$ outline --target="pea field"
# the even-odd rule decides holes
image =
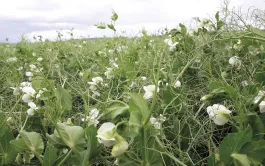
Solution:
[[[41,36],[35,38],[36,42],[32,43],[23,38],[17,44],[5,43],[0,44],[0,165],[53,166],[196,166],[206,165],[211,166],[256,166],[265,165],[265,93],[265,32],[263,28],[265,24],[265,12],[257,9],[253,13],[252,22],[244,21],[242,16],[232,12],[218,12],[207,18],[195,18],[196,25],[192,28],[185,24],[178,24],[175,29],[162,29],[159,35],[153,35],[142,29],[140,37],[127,37],[116,34],[115,22],[120,18],[114,11],[109,23],[98,23],[94,27],[104,30],[109,29],[113,31],[113,38],[78,39],[64,40],[59,32],[57,41],[43,40]]]

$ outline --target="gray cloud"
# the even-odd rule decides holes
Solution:
[[[1,27],[0,42],[5,40],[5,37],[9,37],[11,42],[17,42],[22,34],[26,34],[31,37],[37,34],[41,34],[45,35],[49,38],[56,35],[55,31],[61,29],[65,30],[75,28],[77,34],[84,36],[96,36],[111,35],[111,31],[100,31],[93,27],[94,24],[100,22],[110,22],[111,10],[114,9],[119,14],[119,18],[117,22],[117,28],[121,31],[127,31],[132,34],[137,34],[142,27],[144,27],[148,30],[153,31],[167,25],[172,27],[179,22],[189,21],[193,17],[197,16],[202,17],[207,17],[207,14],[214,14],[220,6],[220,2],[211,0],[188,0],[184,1],[168,0],[147,0],[143,1],[139,0],[99,0],[95,1],[89,0],[35,0],[27,0],[23,1],[17,0],[4,1],[0,9],[0,21]],[[232,0],[231,3],[234,6],[238,6],[243,4],[246,9],[251,6],[264,6],[263,0]]]

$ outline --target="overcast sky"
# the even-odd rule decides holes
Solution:
[[[163,27],[173,28],[180,22],[189,22],[192,17],[207,17],[214,14],[216,11],[220,10],[221,5],[221,1],[217,0],[6,0],[2,0],[0,8],[0,42],[3,42],[7,36],[11,42],[18,42],[22,35],[26,35],[30,40],[34,36],[42,35],[45,38],[56,39],[57,35],[56,31],[60,30],[64,33],[73,28],[75,29],[74,33],[76,37],[99,37],[112,35],[111,31],[97,29],[93,24],[100,22],[109,22],[112,9],[116,11],[119,16],[116,27],[119,33],[125,30],[127,36],[137,35],[138,32],[143,28],[147,29],[148,31],[153,32]],[[251,6],[262,7],[260,6],[265,6],[264,0],[230,0],[231,6],[242,6],[246,9]],[[67,37],[67,33],[63,36]]]

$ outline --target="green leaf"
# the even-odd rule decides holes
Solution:
[[[255,140],[259,140],[262,139],[264,134],[263,133],[265,132],[265,128],[263,123],[261,119],[258,115],[254,114],[249,114],[251,115],[234,116],[233,119],[238,123],[246,125],[246,126],[249,125],[251,126],[253,134],[253,138],[251,139]]]
[[[112,119],[116,118],[117,116],[125,113],[128,112],[129,108],[129,107],[126,103],[118,102],[114,102],[110,104],[106,110],[104,115],[103,117],[107,119],[109,118]]]
[[[182,35],[186,36],[187,32],[187,30],[186,26],[180,23],[179,26],[180,26]]]
[[[4,116],[3,112],[0,111],[0,137],[2,137],[4,135],[7,128],[6,124],[6,120]]]
[[[44,144],[42,139],[39,133],[34,132],[30,132],[22,131],[20,133],[21,137],[24,141],[27,146],[28,150],[29,150],[35,153],[36,151],[38,154],[42,154],[42,153],[44,149]]]
[[[217,30],[220,30],[222,28],[225,23],[222,21],[218,21],[217,24]]]
[[[53,146],[57,148],[61,148],[66,147],[66,146],[59,137],[55,136],[57,135],[55,134],[50,135],[46,133],[46,136],[49,141]]]
[[[242,154],[239,154],[235,153],[231,155],[233,159],[234,165],[237,166],[251,166],[251,163],[246,155]]]
[[[215,154],[212,154],[212,155],[208,157],[207,162],[208,166],[215,166]]]
[[[57,151],[59,151],[55,148],[48,142],[44,155],[43,166],[53,166],[55,162],[57,159]]]
[[[131,93],[130,96],[131,96],[131,100],[129,106],[129,111],[131,112],[135,112],[135,111],[140,113],[142,115],[143,119],[143,121],[145,121],[149,114],[148,104],[146,100],[143,99],[142,95]]]
[[[22,138],[19,139],[11,140],[10,143],[17,152],[22,152],[26,150],[28,150],[28,148],[25,142]]]
[[[260,141],[255,141],[247,142],[242,148],[240,152],[241,153],[246,154],[248,157],[257,162],[262,162],[265,158],[265,140],[258,140]]]
[[[106,27],[105,23],[101,23],[103,22],[99,23],[94,25],[99,29],[106,29]]]
[[[85,131],[87,138],[87,153],[88,151],[87,155],[89,160],[93,159],[93,157],[94,159],[97,153],[98,155],[98,151],[99,152],[97,147],[98,143],[98,140],[96,136],[97,134],[97,128],[93,126],[90,126],[86,128]]]
[[[113,21],[117,21],[118,17],[118,15],[114,12],[116,11],[112,11],[113,16],[112,14],[111,19]]]
[[[215,15],[216,20],[218,23],[219,19],[219,10]]]
[[[140,112],[139,112],[134,111],[130,113],[130,115],[129,124],[133,126],[141,127],[143,123],[142,118],[142,114],[141,116]]]
[[[242,131],[236,133],[228,134],[221,143],[220,147],[219,148],[220,156],[220,160],[226,165],[232,160],[231,155],[234,153],[238,153],[244,145],[244,144],[252,139],[252,130],[249,126],[248,128]]]
[[[108,28],[114,31],[116,31],[116,30],[113,24],[107,24]]]
[[[65,89],[61,87],[59,87],[55,90],[55,94],[57,101],[57,105],[61,108],[59,109],[63,111],[61,112],[70,111],[72,108],[72,98],[68,91]]]
[[[14,148],[11,147],[10,141],[14,139],[13,133],[9,130],[6,130],[4,134],[0,139],[0,165],[7,165],[13,162],[14,162],[15,159],[17,155],[17,153]]]
[[[84,150],[85,142],[86,144],[84,137],[84,130],[82,127],[78,126],[69,126],[66,124],[58,122],[56,125],[56,130],[59,136],[63,143],[69,147],[75,152],[79,152]]]
[[[263,72],[256,72],[256,81],[262,83],[264,86],[265,84],[265,71],[261,71]]]

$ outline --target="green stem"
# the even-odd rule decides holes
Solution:
[[[28,120],[28,117],[30,116],[27,115],[24,123],[21,129],[19,130],[22,131],[23,131]],[[20,134],[18,134],[16,138],[17,140],[19,138]]]
[[[71,149],[64,158],[57,166],[61,166],[65,161],[66,160],[67,160],[72,152],[72,149]]]
[[[43,162],[43,161],[39,154],[37,152],[35,153],[34,151],[34,154],[38,159],[40,162],[42,166]]]
[[[147,147],[146,132],[145,128],[142,128],[141,131],[142,145],[142,152],[143,166],[149,165],[148,164],[148,155],[146,145]]]

